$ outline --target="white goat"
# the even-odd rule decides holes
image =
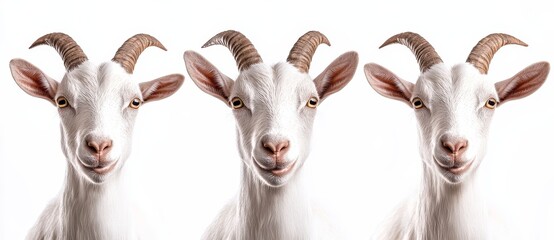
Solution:
[[[136,239],[142,236],[143,227],[137,220],[127,198],[121,177],[122,168],[130,153],[133,127],[138,108],[145,103],[162,99],[171,95],[183,84],[184,76],[177,74],[169,75],[147,82],[137,84],[131,80],[136,61],[143,50],[151,45],[165,50],[162,44],[154,38],[145,34],[138,34],[127,40],[119,49],[112,60],[98,65],[91,63],[81,49],[72,38],[62,33],[51,33],[40,38],[32,44],[30,48],[43,44],[53,46],[62,57],[67,71],[62,81],[58,83],[29,62],[21,59],[14,59],[10,61],[11,72],[16,82],[24,91],[33,96],[46,99],[58,107],[61,123],[62,149],[68,164],[66,180],[61,193],[44,211],[36,224],[27,235],[27,239]]]
[[[236,60],[240,73],[235,82],[226,76],[199,54],[192,51],[185,52],[184,57],[188,73],[199,88],[229,105],[233,110],[236,121],[239,152],[243,162],[240,191],[237,199],[227,205],[205,233],[202,239],[319,239],[331,236],[325,234],[329,227],[318,227],[318,219],[302,185],[302,167],[308,155],[312,128],[317,106],[327,97],[343,88],[351,79],[355,72],[358,60],[357,52],[349,52],[337,57],[313,82],[308,73],[311,59],[318,45],[322,43],[329,45],[327,38],[319,32],[309,32],[300,37],[290,52],[287,61],[270,66],[265,64],[250,41],[241,33],[230,30],[218,34],[208,41],[203,47],[220,44],[229,48]]]
[[[420,66],[421,74],[415,84],[401,79],[388,70],[374,63],[366,64],[364,70],[370,84],[380,95],[402,101],[414,108],[418,124],[420,149],[423,160],[423,180],[419,195],[399,208],[382,234],[377,239],[505,239],[495,235],[485,203],[478,193],[476,181],[477,170],[485,154],[489,125],[496,107],[508,101],[527,96],[539,88],[545,80],[549,71],[549,64],[545,62],[536,63],[527,67],[509,79],[495,83],[486,79],[489,63],[496,51],[506,44],[527,45],[521,41],[507,34],[492,34],[484,38],[473,48],[466,62],[452,67],[446,66],[430,44],[418,34],[408,32],[395,35],[387,40],[381,47],[394,43],[400,43],[410,48],[415,55]]]

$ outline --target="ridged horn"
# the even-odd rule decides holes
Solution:
[[[528,46],[527,44],[520,40],[510,35],[506,34],[499,33],[491,34],[480,40],[472,50],[467,59],[466,62],[470,63],[474,66],[483,74],[487,74],[490,62],[497,51],[502,47],[509,44],[515,44],[523,46]]]
[[[125,41],[122,45],[117,51],[115,55],[112,60],[113,61],[118,63],[125,69],[127,73],[132,74],[134,70],[135,65],[140,55],[146,48],[151,46],[155,46],[163,50],[168,50],[155,38],[147,34],[137,34]]]
[[[202,47],[203,48],[208,47],[214,45],[222,45],[226,47],[230,50],[236,61],[239,71],[242,71],[254,64],[262,62],[262,58],[258,53],[251,41],[247,38],[241,33],[237,31],[231,30],[227,30],[219,33],[206,42]]]
[[[66,70],[70,71],[88,59],[84,52],[76,42],[69,36],[63,33],[51,33],[43,36],[36,40],[29,48],[30,49],[36,46],[45,44],[54,47],[61,57],[63,59]]]
[[[398,34],[391,37],[382,44],[379,48],[381,48],[393,43],[398,43],[407,46],[413,53],[415,55],[420,67],[420,71],[424,72],[434,65],[438,63],[442,63],[442,60],[430,43],[423,38],[419,34],[411,32],[406,32]]]
[[[309,31],[300,37],[291,49],[289,54],[287,58],[287,61],[292,64],[302,72],[307,73],[310,67],[311,62],[314,54],[318,46],[323,43],[330,46],[330,43],[326,36],[321,33],[317,31]]]

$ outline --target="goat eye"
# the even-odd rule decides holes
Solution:
[[[130,108],[137,109],[139,108],[142,102],[139,98],[135,98],[130,102],[129,106]]]
[[[415,109],[419,109],[423,107],[424,106],[423,101],[419,98],[415,97],[417,98],[415,98],[412,100],[412,104]]]
[[[244,105],[242,101],[239,97],[234,97],[231,101],[232,108],[234,109],[238,109],[243,107]]]
[[[69,104],[66,98],[62,96],[61,96],[57,98],[56,102],[58,107],[61,108],[67,107]]]
[[[314,108],[316,107],[318,103],[318,99],[315,97],[311,97],[308,101],[306,105],[307,107]]]
[[[490,109],[494,109],[496,107],[497,103],[496,99],[492,98],[488,99],[485,105],[486,107]]]

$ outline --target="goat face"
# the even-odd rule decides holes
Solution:
[[[404,102],[414,108],[419,127],[420,147],[425,165],[444,179],[447,183],[454,184],[462,182],[466,176],[475,171],[481,162],[485,154],[489,125],[495,108],[502,103],[527,96],[539,88],[545,80],[549,70],[549,65],[545,62],[536,63],[526,68],[507,80],[495,83],[486,79],[488,65],[495,51],[505,44],[513,43],[523,45],[522,42],[506,34],[492,34],[481,40],[471,53],[467,63],[459,64],[451,68],[447,67],[426,40],[414,33],[403,33],[394,36],[387,40],[384,45],[396,42],[406,45],[412,50],[418,59],[422,73],[415,84],[401,79],[387,69],[376,64],[370,63],[365,66],[365,72],[371,86],[381,95]],[[487,46],[484,51],[483,46]]]
[[[228,104],[233,110],[236,119],[237,125],[239,151],[244,163],[255,176],[268,186],[277,187],[284,185],[303,164],[309,153],[309,149],[312,127],[317,107],[321,101],[331,94],[340,90],[352,79],[357,63],[357,54],[353,52],[346,53],[338,58],[313,81],[307,73],[309,63],[301,63],[289,57],[289,62],[281,63],[271,66],[264,64],[251,43],[241,34],[235,31],[227,31],[217,35],[207,43],[214,41],[227,46],[236,46],[242,44],[242,47],[229,47],[232,51],[239,49],[232,55],[244,57],[236,59],[240,72],[236,82],[223,74],[199,54],[191,51],[186,51],[184,57],[188,73],[199,88]],[[310,38],[314,42],[319,42],[312,47],[313,51],[325,36],[316,32],[309,32],[300,39]],[[311,60],[313,52],[307,54]]]
[[[74,168],[80,172],[90,180],[97,183],[102,182],[110,173],[120,169],[129,155],[131,146],[131,138],[134,123],[138,108],[143,101],[138,84],[132,82],[128,74],[119,66],[114,63],[105,63],[97,67],[90,64],[84,63],[82,67],[77,68],[66,75],[59,85],[56,97],[61,120],[62,142],[62,148]]]
[[[300,73],[292,65],[285,63],[279,63],[272,67],[262,64],[257,64],[242,72],[236,81],[230,95],[230,100],[236,120],[240,152],[246,165],[270,186],[279,186],[283,184],[292,176],[294,171],[302,166],[309,152],[309,146],[313,122],[319,97],[314,84],[307,74]],[[236,101],[242,101],[242,107],[235,107]],[[309,105],[311,100],[316,105]]]
[[[424,160],[427,166],[443,176],[445,180],[451,183],[457,183],[462,181],[464,177],[479,165],[485,153],[489,124],[498,100],[498,96],[492,82],[488,81],[472,66],[468,64],[461,64],[449,69],[443,64],[437,64],[423,74],[415,84],[411,100],[416,116],[419,128],[420,143],[423,150]]]
[[[119,171],[130,154],[133,127],[138,108],[144,103],[165,98],[178,90],[185,78],[181,75],[175,74],[162,77],[152,81],[139,84],[131,81],[131,75],[128,69],[122,68],[123,64],[117,61],[104,63],[98,66],[88,61],[82,53],[82,60],[74,65],[67,65],[68,61],[74,63],[75,58],[63,55],[68,71],[60,83],[49,77],[36,67],[22,59],[15,59],[10,62],[12,74],[17,84],[30,95],[46,99],[58,107],[61,122],[62,144],[62,149],[68,160],[70,166],[84,178],[93,183],[101,183],[114,173]],[[60,43],[59,39],[67,41],[74,41],[64,34],[56,33],[48,35],[48,43]],[[132,40],[139,38],[148,39],[148,37],[136,35]],[[61,47],[56,48],[63,52],[63,42]]]

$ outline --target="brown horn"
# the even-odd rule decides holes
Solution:
[[[262,62],[262,59],[253,45],[248,38],[247,38],[241,33],[237,31],[231,30],[226,30],[228,31],[221,32],[213,37],[204,44],[202,48],[208,47],[214,45],[222,45],[226,47],[230,50],[236,61],[239,71],[242,71],[254,64]]]
[[[147,34],[137,34],[125,41],[121,47],[117,51],[115,55],[112,60],[113,61],[118,63],[125,69],[127,73],[132,74],[134,70],[135,65],[140,55],[146,48],[151,46],[155,46],[163,50],[168,50],[155,38]]]
[[[289,54],[287,58],[287,61],[292,64],[302,72],[307,73],[309,69],[313,56],[318,46],[323,43],[330,46],[329,40],[321,33],[317,31],[310,31],[300,37],[294,45]]]
[[[63,60],[66,70],[70,71],[88,59],[78,44],[69,36],[63,33],[51,33],[43,36],[38,39],[29,47],[30,49],[36,46],[44,44],[54,47],[57,51]]]
[[[474,66],[483,74],[487,74],[490,62],[497,51],[503,46],[510,44],[515,44],[523,46],[528,46],[527,44],[520,40],[510,35],[506,34],[498,33],[494,33],[496,34],[491,34],[480,40],[472,50],[467,59],[466,62],[470,63]]]
[[[386,46],[393,43],[398,43],[407,46],[415,55],[420,67],[421,72],[425,72],[427,70],[432,66],[438,63],[442,63],[443,61],[431,45],[422,37],[419,34],[410,32],[404,32],[391,37],[382,44],[379,48]]]

